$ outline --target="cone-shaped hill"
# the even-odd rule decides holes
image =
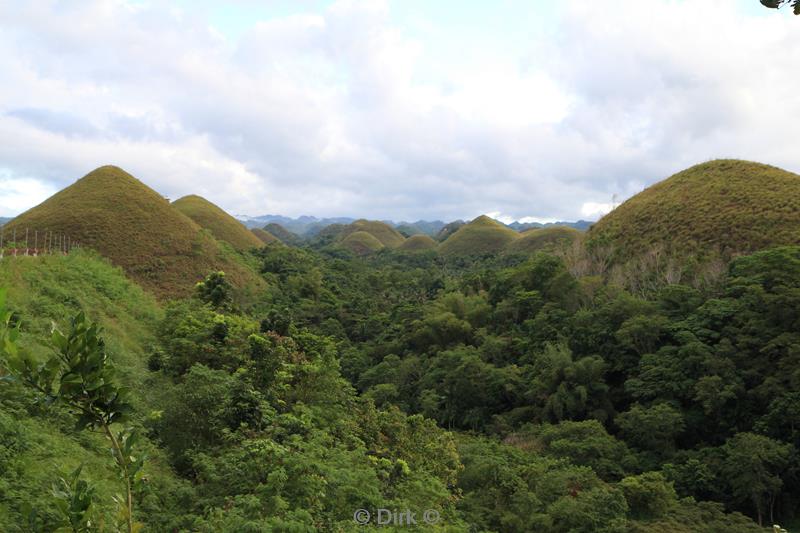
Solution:
[[[419,251],[432,250],[436,248],[438,243],[430,236],[422,234],[417,234],[409,237],[400,245],[399,249],[403,251]]]
[[[573,228],[564,226],[550,226],[552,227],[530,229],[522,233],[520,237],[509,244],[506,251],[510,253],[531,253],[543,250],[555,248],[567,245],[582,237],[583,232]]]
[[[173,206],[201,227],[208,230],[217,240],[229,243],[234,249],[242,251],[263,246],[262,240],[251,232],[240,222],[213,203],[197,195],[187,195],[173,202]]]
[[[773,166],[738,160],[715,160],[691,167],[656,184],[629,199],[599,221],[588,232],[589,244],[610,244],[619,260],[640,255],[658,246],[680,253],[700,253],[706,250],[718,250],[725,256],[739,252],[748,252],[776,245],[800,243],[800,176]]]
[[[287,244],[295,245],[300,243],[301,239],[298,235],[288,230],[278,223],[270,223],[263,227],[263,230],[267,232],[280,240],[284,243]]]
[[[273,244],[271,243],[281,242],[279,239],[267,231],[263,229],[259,228],[252,228],[250,231],[264,244]]]
[[[161,297],[181,296],[190,293],[196,283],[213,270],[224,270],[235,285],[258,282],[258,277],[235,258],[233,252],[225,252],[217,241],[205,232],[189,218],[171,206],[166,199],[123,170],[113,166],[105,166],[97,169],[11,221],[5,229],[6,235],[16,227],[18,234],[28,228],[30,233],[38,231],[41,236],[47,231],[65,235],[85,247],[94,249],[120,267],[132,278]]]
[[[463,226],[465,225],[465,222],[461,220],[457,220],[447,224],[436,234],[435,239],[440,242],[443,242]]]
[[[365,231],[356,231],[346,236],[339,244],[342,247],[358,255],[364,255],[375,252],[385,247],[374,235]]]
[[[483,215],[462,226],[439,245],[438,250],[443,256],[466,256],[490,254],[500,252],[512,242],[520,237],[518,233],[487,216]]]
[[[358,232],[365,232],[373,236],[384,246],[388,248],[397,248],[404,242],[405,237],[393,228],[384,222],[359,219],[344,227],[338,238],[346,239],[351,234]]]

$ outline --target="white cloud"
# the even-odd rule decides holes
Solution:
[[[0,172],[0,216],[16,216],[27,207],[39,204],[57,191],[52,185],[40,181],[32,178],[11,177]]]
[[[391,2],[346,0],[324,11],[255,21],[236,41],[224,36],[199,12],[183,12],[157,5],[94,1],[72,3],[0,3],[0,164],[16,179],[34,179],[49,190],[66,185],[94,167],[111,162],[124,167],[168,197],[199,193],[234,213],[346,215],[402,219],[432,218],[455,219],[494,209],[503,219],[556,220],[597,217],[610,207],[597,198],[626,197],[688,165],[716,157],[743,157],[800,170],[800,157],[792,144],[800,114],[797,21],[781,12],[758,17],[743,15],[724,0],[568,1],[550,33],[531,36],[529,46],[505,57],[479,57],[442,64],[436,79],[421,78],[421,63],[430,57],[430,44],[394,25]],[[37,199],[9,194],[2,199],[3,209],[19,210]],[[431,32],[445,27],[447,20],[432,20]]]
[[[608,213],[614,209],[614,205],[611,203],[586,202],[581,205],[581,216],[587,219],[594,220]]]

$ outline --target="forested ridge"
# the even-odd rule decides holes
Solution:
[[[792,531],[798,500],[797,455],[800,402],[797,391],[800,350],[800,247],[778,247],[733,259],[718,277],[694,286],[662,282],[635,294],[599,275],[575,276],[558,254],[486,256],[450,261],[431,251],[410,252],[385,250],[363,258],[335,248],[303,249],[274,244],[252,252],[268,289],[258,297],[235,290],[223,273],[211,273],[190,297],[159,304],[92,252],[3,262],[1,282],[8,290],[6,331],[20,329],[16,343],[31,361],[42,361],[59,348],[49,337],[51,322],[69,338],[80,339],[83,332],[68,318],[83,310],[97,324],[118,381],[130,387],[127,420],[144,463],[132,486],[132,523],[146,531],[350,531],[361,527],[352,518],[358,509],[436,510],[438,521],[424,527],[448,531],[754,531],[777,522]],[[76,425],[68,405],[43,399],[10,369],[1,386],[0,519],[6,531],[125,530],[114,495],[122,492],[102,433]],[[83,514],[85,530],[65,521],[62,506]],[[80,499],[79,481],[93,488],[88,499]]]

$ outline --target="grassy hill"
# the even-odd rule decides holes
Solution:
[[[263,227],[263,230],[269,233],[281,241],[286,244],[295,245],[300,243],[301,238],[296,234],[288,230],[278,223],[270,223]]]
[[[365,231],[356,231],[346,236],[339,244],[340,246],[353,252],[359,255],[363,255],[375,252],[385,247],[374,235]]]
[[[276,242],[280,242],[279,239],[267,231],[263,229],[259,228],[252,228],[250,231],[264,244],[271,244]]]
[[[262,239],[252,233],[241,223],[216,205],[197,195],[187,195],[173,202],[173,206],[196,223],[201,227],[208,230],[217,240],[229,243],[235,249],[241,251],[263,246]]]
[[[437,248],[437,242],[430,236],[422,234],[417,234],[409,237],[400,245],[399,249],[405,251],[418,251],[431,250]]]
[[[384,222],[359,219],[344,227],[340,234],[340,238],[346,238],[350,235],[357,232],[365,232],[371,235],[387,248],[398,248],[406,238],[396,230]]]
[[[570,244],[583,235],[583,232],[573,228],[561,226],[554,226],[552,227],[531,229],[524,231],[518,239],[511,241],[506,251],[510,253],[530,253],[563,245]]]
[[[116,366],[120,379],[131,389],[137,425],[156,406],[152,392],[167,389],[170,385],[164,377],[146,370],[148,346],[154,341],[154,330],[163,313],[152,296],[125,277],[123,272],[91,251],[78,251],[70,254],[0,261],[0,287],[8,290],[8,307],[17,313],[21,321],[21,346],[39,356],[51,353],[47,345],[53,323],[63,330],[68,327],[69,318],[82,309],[91,320],[100,324],[109,354]],[[25,408],[30,398],[17,383],[4,383],[0,391],[0,465],[4,473],[0,488],[0,531],[21,531],[36,530],[24,528],[25,504],[41,510],[53,509],[51,486],[61,472],[69,472],[83,463],[83,477],[93,480],[102,496],[96,500],[100,513],[107,522],[113,521],[117,511],[109,495],[119,493],[120,485],[117,473],[109,459],[108,444],[100,432],[75,431],[72,424],[47,411],[30,412]],[[145,473],[155,488],[181,483],[168,465],[164,453],[142,436],[142,447],[149,455]]]
[[[462,256],[481,255],[500,252],[513,241],[519,238],[519,234],[487,216],[483,215],[461,227],[437,247],[443,256]]]
[[[113,166],[104,166],[93,171],[37,206],[20,215],[5,226],[6,236],[16,227],[19,235],[29,228],[31,235],[36,229],[42,236],[46,230],[68,235],[83,246],[96,250],[145,287],[163,298],[184,295],[192,291],[195,283],[214,270],[224,270],[235,285],[258,284],[259,278],[231,251],[226,251],[216,240],[193,221],[175,208],[163,197],[123,170]]]
[[[663,247],[677,252],[702,253],[707,250],[718,250],[724,255],[761,249],[774,245],[800,243],[800,176],[773,166],[738,160],[716,160],[693,166],[654,185],[629,199],[595,224],[588,233],[589,243],[610,243],[619,259],[636,256],[656,247]]]
[[[447,224],[438,231],[435,237],[436,241],[442,242],[444,241],[465,225],[465,222],[461,220],[457,220]]]

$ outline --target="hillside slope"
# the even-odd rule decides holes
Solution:
[[[284,227],[277,223],[270,223],[265,226],[262,229],[286,244],[294,245],[299,244],[302,239],[296,234],[288,230]]]
[[[530,253],[542,250],[570,244],[583,235],[583,232],[570,227],[560,226],[554,226],[546,228],[537,228],[524,231],[519,238],[511,242],[506,250],[510,253]]]
[[[344,227],[339,237],[345,239],[349,235],[358,232],[366,232],[374,237],[384,246],[388,248],[397,248],[404,242],[405,237],[396,230],[384,222],[359,219]]]
[[[500,252],[513,241],[519,238],[519,234],[487,216],[483,215],[462,226],[439,245],[438,249],[441,254],[447,256],[468,256],[489,254]]]
[[[196,223],[172,206],[166,199],[120,168],[112,166],[103,166],[93,171],[37,206],[23,213],[7,224],[4,231],[7,235],[16,228],[19,235],[29,228],[30,235],[37,230],[41,236],[48,230],[63,234],[106,257],[146,288],[163,297],[170,297],[188,294],[197,282],[213,270],[224,270],[236,286],[258,283],[259,278],[245,266],[233,252],[226,252],[215,239],[202,230]]]
[[[438,243],[433,238],[428,235],[422,234],[417,234],[411,236],[404,241],[399,248],[400,250],[407,251],[417,251],[432,250],[436,248]]]
[[[146,370],[147,350],[154,341],[156,325],[163,315],[154,298],[124,276],[122,272],[92,252],[77,251],[66,256],[58,255],[0,261],[0,288],[7,290],[7,304],[21,320],[21,347],[41,356],[52,352],[48,345],[52,325],[65,331],[71,318],[80,310],[102,327],[102,335],[120,378],[131,389],[136,424],[158,406],[146,391],[163,390],[169,385],[163,377]],[[23,528],[27,517],[25,505],[38,510],[53,509],[51,487],[61,472],[69,472],[83,463],[83,477],[92,480],[102,497],[96,498],[99,513],[108,524],[115,518],[117,510],[110,496],[120,491],[120,481],[109,455],[107,441],[100,432],[74,431],[73,424],[57,417],[63,411],[27,410],[30,394],[13,382],[0,385],[0,464],[4,477],[0,482],[0,531],[44,530]],[[144,472],[156,488],[181,483],[167,466],[165,455],[142,435],[141,445],[149,456]]]
[[[249,231],[261,241],[261,245],[266,244],[270,244],[280,242],[279,239],[267,231],[260,228],[253,228]]]
[[[356,254],[361,255],[372,253],[384,248],[384,245],[373,235],[365,231],[356,231],[348,235],[340,242],[340,246],[351,251]]]
[[[208,230],[217,240],[226,242],[237,250],[242,251],[260,247],[264,244],[261,239],[248,230],[245,226],[219,207],[202,197],[195,195],[187,195],[173,202],[173,206],[201,227]]]
[[[693,166],[654,185],[629,199],[595,224],[588,233],[590,244],[611,244],[618,258],[623,259],[641,254],[656,247],[661,247],[679,252],[698,253],[716,249],[726,256],[737,253],[752,251],[775,245],[800,243],[800,176],[773,166],[738,160],[716,160]]]

